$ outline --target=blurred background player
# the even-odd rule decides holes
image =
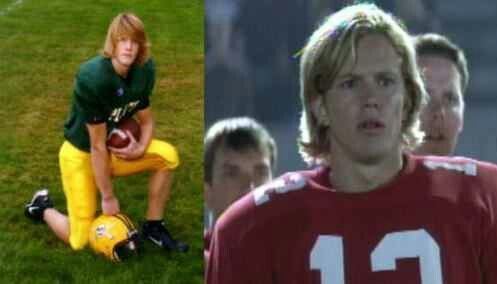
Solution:
[[[300,96],[303,107],[301,122],[300,148],[302,156],[308,163],[321,165],[313,170],[289,173],[258,188],[243,197],[217,220],[212,239],[206,278],[208,284],[233,283],[346,283],[430,283],[434,284],[497,283],[497,212],[497,191],[497,166],[463,158],[419,157],[408,154],[422,141],[423,133],[419,127],[419,111],[427,96],[416,61],[414,45],[410,36],[395,18],[370,3],[345,7],[328,17],[312,35],[302,52],[300,64]]]
[[[213,124],[206,133],[204,141],[204,180],[206,211],[204,248],[207,257],[211,233],[217,219],[230,205],[242,196],[257,187],[271,180],[277,156],[277,146],[268,131],[254,119],[246,117],[238,117],[220,120]]]
[[[271,180],[277,154],[277,146],[268,131],[254,119],[246,117],[240,117],[220,120],[213,124],[206,133],[204,141],[204,176],[205,200],[208,213],[205,227],[212,228],[219,216],[236,200],[256,187]]]
[[[71,110],[64,126],[64,136],[66,140],[60,149],[59,158],[64,193],[67,201],[68,217],[54,209],[47,190],[41,190],[35,193],[31,201],[25,208],[25,215],[34,220],[43,221],[52,229],[57,236],[76,250],[82,249],[88,242],[89,229],[97,209],[97,187],[100,192],[102,212],[106,215],[113,215],[120,212],[120,206],[111,181],[112,176],[123,176],[145,171],[151,172],[148,189],[148,207],[145,220],[141,232],[144,237],[163,249],[183,252],[189,249],[187,245],[172,238],[164,224],[163,217],[165,206],[169,197],[172,180],[172,171],[180,164],[176,149],[168,143],[153,139],[154,124],[149,97],[153,90],[155,79],[155,66],[149,54],[149,44],[142,21],[135,15],[130,13],[121,13],[115,17],[109,26],[102,54],[91,59],[81,65],[76,77]],[[138,142],[133,137],[127,147],[118,149],[106,147],[106,139],[108,132],[122,120],[135,115],[140,124],[141,134]]]
[[[418,154],[433,155],[452,155],[456,147],[459,136],[463,129],[464,113],[464,95],[468,85],[469,77],[466,57],[462,49],[456,45],[445,36],[430,33],[416,36],[414,40],[418,58],[418,65],[423,75],[426,88],[429,98],[427,106],[422,109],[421,116],[421,127],[425,134],[424,142],[414,152]]]

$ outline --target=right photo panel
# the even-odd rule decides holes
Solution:
[[[497,174],[497,97],[493,95],[497,73],[496,8],[492,1],[485,0],[476,5],[460,1],[405,1],[299,0],[287,1],[205,0],[204,252],[205,283],[407,283],[497,283]]]

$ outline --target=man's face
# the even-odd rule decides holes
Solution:
[[[382,35],[376,34],[362,36],[357,45],[357,61],[355,65],[350,57],[343,67],[329,90],[325,93],[324,104],[330,125],[329,131],[331,146],[331,156],[341,154],[349,159],[366,163],[374,162],[389,155],[399,153],[400,149],[402,120],[404,115],[403,107],[406,94],[406,90],[401,70],[402,59],[396,52],[388,39]]]
[[[138,53],[139,45],[136,41],[133,40],[129,37],[120,37],[116,44],[114,57],[117,62],[124,67],[129,68],[134,62],[136,58]]]
[[[457,143],[458,137],[463,127],[463,120],[464,104],[460,82],[461,78],[458,70],[456,66],[451,60],[435,55],[419,56],[418,64],[424,75],[426,88],[430,98],[428,105],[421,111],[421,126],[426,135],[425,141],[415,152],[419,154],[432,155],[451,155],[454,151]]]
[[[212,210],[216,218],[235,201],[248,192],[252,190],[256,187],[271,180],[272,176],[269,153],[264,153],[253,148],[249,148],[239,151],[223,146],[221,146],[215,151],[212,172],[212,179],[211,184],[206,184],[208,207]]]

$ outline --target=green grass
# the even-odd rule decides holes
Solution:
[[[0,17],[0,135],[0,234],[0,283],[203,283],[202,198],[203,78],[203,1],[150,0],[146,1],[101,1],[67,0],[36,1],[26,0]],[[74,252],[54,236],[46,226],[33,224],[23,216],[23,206],[37,188],[45,186],[50,188],[56,206],[65,211],[65,199],[62,192],[58,164],[58,150],[63,141],[62,128],[69,106],[75,72],[80,64],[95,55],[102,47],[107,27],[113,17],[121,11],[132,11],[138,14],[144,22],[152,44],[152,52],[157,68],[156,87],[151,101],[156,121],[156,137],[167,140],[178,148],[183,163],[176,172],[172,195],[166,214],[170,229],[179,238],[191,244],[191,251],[185,255],[165,253],[147,245],[145,253],[141,258],[118,264],[111,263],[87,249],[80,252]],[[136,221],[142,220],[146,207],[147,174],[117,179],[115,185],[122,209]],[[0,0],[0,12],[16,1]]]

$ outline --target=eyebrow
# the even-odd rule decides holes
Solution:
[[[257,169],[269,169],[270,167],[271,166],[265,163],[259,163],[254,166]]]
[[[399,72],[396,72],[396,70],[385,70],[383,71],[377,72],[378,74],[387,75],[394,75],[401,74],[401,73],[400,69]]]
[[[349,72],[338,76],[337,76],[335,80],[338,81],[340,81],[346,79],[353,78],[357,78],[361,76],[358,74],[353,73]]]
[[[357,78],[362,77],[362,75],[357,73],[349,72],[342,74],[337,76],[336,79],[338,81],[345,79],[352,78]],[[376,75],[385,75],[394,76],[401,75],[401,72],[396,72],[396,70],[392,69],[386,69],[388,70],[383,70],[373,73]]]
[[[222,168],[226,170],[236,169],[240,168],[238,165],[229,163],[230,162],[226,162],[222,164]],[[271,167],[271,166],[263,162],[255,164],[253,168],[258,169],[270,169]]]
[[[451,90],[443,92],[443,96],[447,97],[451,97],[459,99],[459,97],[463,97],[461,96],[459,96],[458,93]]]
[[[238,165],[230,163],[226,163],[226,162],[222,164],[222,167],[228,169],[234,168],[238,168]]]

